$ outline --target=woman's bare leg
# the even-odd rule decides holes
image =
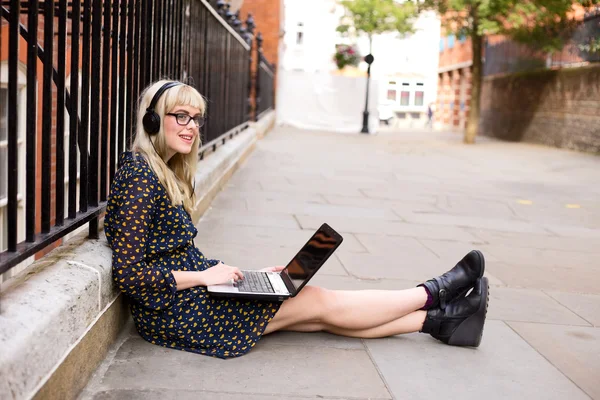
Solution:
[[[294,298],[285,301],[267,327],[264,333],[269,333],[295,326],[304,327],[316,324],[311,327],[323,327],[315,330],[360,331],[376,328],[398,319],[423,307],[427,299],[427,295],[423,287],[394,291],[374,290],[352,291],[335,291],[312,286],[307,286]]]
[[[379,338],[408,333],[418,332],[422,329],[425,318],[428,311],[418,310],[397,319],[376,327],[359,330],[346,329],[337,327],[330,327],[326,326],[324,330],[330,333],[343,336],[361,338]]]
[[[342,336],[361,338],[378,338],[421,331],[427,312],[422,310],[418,310],[397,319],[376,327],[358,330],[346,329],[332,326],[328,326],[322,323],[301,323],[287,327],[281,330],[300,332],[313,332],[324,331]]]

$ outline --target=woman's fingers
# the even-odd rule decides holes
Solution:
[[[233,267],[233,279],[237,281],[238,280],[240,280],[244,278],[242,272],[238,269],[240,268]]]

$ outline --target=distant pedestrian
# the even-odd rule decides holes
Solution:
[[[427,121],[426,126],[430,128],[434,127],[433,126],[434,110],[434,105],[433,103],[429,103],[427,109]]]
[[[105,219],[106,237],[112,249],[112,270],[114,282],[128,299],[137,331],[146,341],[162,346],[222,358],[236,357],[246,354],[264,334],[282,330],[308,332],[323,331],[350,337],[375,338],[420,331],[450,345],[478,347],[480,343],[487,309],[488,288],[483,255],[478,251],[471,251],[449,271],[414,288],[403,290],[374,290],[352,291],[332,290],[307,285],[294,297],[281,302],[244,300],[210,296],[205,286],[244,280],[244,275],[239,268],[205,257],[193,243],[197,230],[190,217],[195,204],[193,182],[196,171],[200,141],[199,133],[206,107],[203,97],[191,86],[175,81],[159,81],[146,88],[139,102],[135,138],[131,150],[120,155],[119,168],[112,183]],[[280,272],[283,266],[267,267],[261,271]],[[407,262],[398,251],[396,262],[400,264]],[[426,267],[415,262],[415,271]]]

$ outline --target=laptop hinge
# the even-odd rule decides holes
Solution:
[[[281,278],[286,286],[286,289],[287,287],[289,293],[293,296],[295,295],[297,290],[293,283],[292,283],[291,279],[288,274],[284,269],[280,274]]]

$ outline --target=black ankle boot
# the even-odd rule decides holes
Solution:
[[[418,286],[422,286],[426,287],[432,297],[432,303],[425,309],[430,309],[439,307],[444,310],[447,304],[453,300],[464,296],[469,289],[474,285],[475,281],[483,276],[485,267],[485,262],[483,254],[479,250],[474,250],[470,252],[450,270],[441,276],[429,280]]]
[[[477,280],[472,292],[468,296],[457,299],[449,304],[444,310],[438,308],[429,310],[422,328],[421,332],[428,333],[435,338],[449,345],[478,347],[481,342],[488,304],[488,279],[484,277]]]

